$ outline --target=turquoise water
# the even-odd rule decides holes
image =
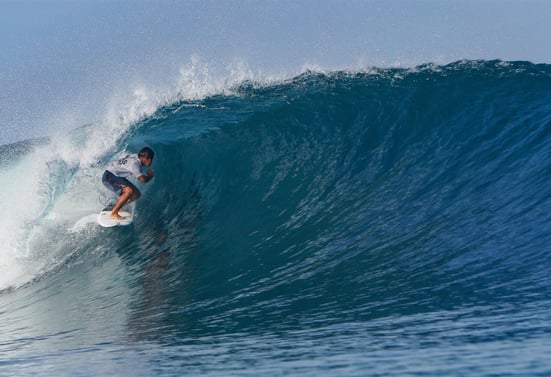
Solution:
[[[468,61],[442,66],[425,65],[412,69],[374,69],[363,72],[306,73],[289,80],[269,83],[245,82],[224,92],[195,100],[173,100],[116,130],[92,124],[56,138],[21,142],[1,147],[4,208],[13,217],[2,220],[0,272],[0,375],[32,376],[266,375],[347,376],[384,375],[551,375],[550,216],[551,66],[524,62]],[[93,215],[108,195],[101,184],[101,172],[110,158],[145,145],[155,149],[155,179],[143,188],[133,226],[106,229],[96,226]]]

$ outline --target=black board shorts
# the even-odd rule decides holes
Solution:
[[[117,176],[110,172],[111,171],[106,170],[103,175],[102,179],[102,183],[110,190],[114,192],[120,196],[122,192],[123,187],[128,186],[132,188],[135,193],[140,193],[136,186],[129,181],[125,178]]]

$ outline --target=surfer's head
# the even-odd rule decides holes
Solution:
[[[154,152],[151,148],[147,147],[144,147],[139,151],[138,156],[143,165],[148,166],[148,168],[151,164],[153,160],[154,156]]]

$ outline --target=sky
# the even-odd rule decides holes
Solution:
[[[256,0],[108,0],[0,0],[0,144],[46,135],[88,123],[104,121],[114,102],[129,101],[139,87],[150,93],[169,95],[182,88],[182,78],[191,73],[204,81],[233,76],[252,75],[256,78],[289,77],[310,68],[326,70],[359,69],[374,67],[409,67],[424,63],[444,64],[463,59],[528,60],[537,63],[551,63],[551,1],[545,0]]]

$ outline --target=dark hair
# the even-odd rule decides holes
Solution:
[[[139,151],[138,156],[143,157],[149,158],[149,159],[153,160],[154,156],[154,152],[151,148],[147,147],[144,147]]]

